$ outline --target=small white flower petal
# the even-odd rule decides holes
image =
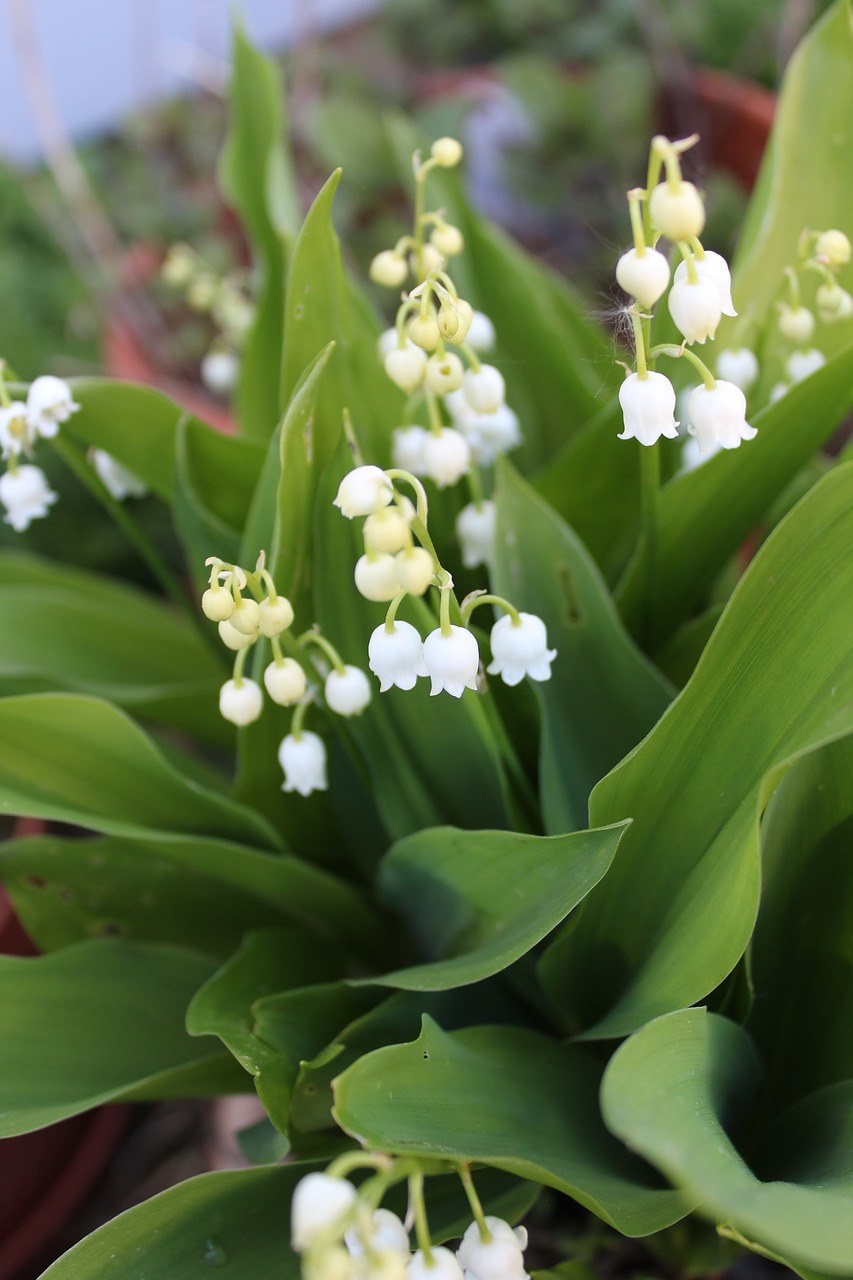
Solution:
[[[295,792],[306,797],[315,791],[328,789],[326,749],[322,739],[312,732],[304,730],[297,734],[288,734],[281,742],[278,752],[279,763],[284,773],[283,792]],[[294,1248],[298,1247],[294,1241]]]

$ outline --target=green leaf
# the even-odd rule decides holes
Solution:
[[[0,812],[59,821],[110,833],[170,837],[170,833],[213,835],[275,848],[280,842],[275,831],[256,813],[182,775],[168,763],[157,747],[130,718],[109,703],[79,694],[31,694],[0,699]]]
[[[759,815],[786,766],[795,757],[853,728],[853,665],[850,661],[849,601],[853,584],[853,465],[836,468],[803,499],[766,542],[733,595],[688,684],[650,735],[592,793],[589,812],[594,826],[633,817],[609,876],[588,896],[570,930],[561,934],[542,960],[543,981],[571,1028],[591,1036],[623,1036],[659,1014],[697,1001],[719,984],[743,954],[755,922],[759,890]]]
[[[766,1177],[759,1180],[731,1137],[748,1115],[761,1081],[761,1068],[747,1032],[729,1021],[700,1009],[684,1009],[653,1021],[618,1049],[605,1074],[601,1096],[603,1114],[611,1130],[658,1167],[714,1221],[733,1224],[744,1236],[782,1256],[828,1272],[849,1275],[853,1264],[853,1218],[849,1212],[853,1187],[849,1165],[849,1146],[835,1142],[833,1151],[814,1152],[814,1131],[799,1131],[800,1178],[792,1182],[787,1169],[766,1170]],[[840,1115],[836,1107],[833,1117],[837,1125]]]
[[[519,477],[509,465],[499,469],[497,493],[498,525],[494,587],[517,606],[542,616],[548,628],[549,644],[558,651],[549,683],[534,685],[541,710],[540,790],[546,830],[554,834],[586,825],[588,797],[596,783],[649,731],[665,710],[670,696],[669,686],[628,637],[599,573],[570,528]]]
[[[0,1020],[4,1029],[0,1049],[0,1137],[34,1130],[113,1099],[130,1096],[190,1096],[199,1090],[206,1092],[218,1078],[226,1090],[234,1088],[235,1074],[212,1042],[194,1043],[184,1031],[184,1012],[191,995],[211,973],[211,961],[183,948],[102,939],[83,942],[50,955],[29,959],[0,956]]]
[[[705,600],[711,584],[756,524],[764,517],[776,499],[841,423],[853,403],[853,347],[754,417],[758,436],[737,451],[721,451],[697,469],[677,476],[660,492],[658,510],[658,538],[653,578],[654,638],[659,644]],[[638,625],[645,597],[647,558],[642,547],[620,583],[617,599],[630,627]]]
[[[625,827],[616,827],[598,831],[580,831],[567,835],[540,837],[499,831],[467,832],[452,828],[430,829],[404,839],[392,848],[379,869],[379,898],[401,915],[425,962],[368,981],[409,990],[442,990],[478,982],[507,968],[549,934],[608,871]]]
[[[0,844],[0,878],[11,892],[23,924],[42,948],[51,950],[94,933],[119,932],[140,940],[176,941],[214,955],[230,954],[248,929],[292,922],[328,943],[343,941],[358,954],[386,966],[394,953],[387,936],[385,919],[369,904],[364,894],[347,882],[288,854],[271,856],[240,844],[168,834],[148,839],[66,839],[55,836],[29,837]]]
[[[177,485],[173,501],[176,523],[191,571],[200,590],[206,586],[208,573],[204,563],[209,554],[218,554],[223,560],[238,560],[242,533],[266,455],[266,448],[261,441],[225,435],[190,420],[182,424],[177,434]]]
[[[649,1169],[608,1134],[600,1118],[597,1099],[601,1067],[583,1048],[561,1044],[536,1032],[507,1027],[477,1027],[447,1035],[427,1017],[419,1039],[412,1044],[392,1045],[363,1056],[335,1081],[335,1114],[340,1126],[369,1146],[399,1154],[472,1160],[485,1163],[565,1192],[626,1235],[646,1235],[681,1218],[692,1206],[677,1193],[662,1187]]]

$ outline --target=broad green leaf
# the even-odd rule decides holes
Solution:
[[[106,701],[75,694],[51,693],[0,698],[0,811],[17,816],[39,817],[117,834],[169,838],[169,833],[212,835],[274,848],[280,845],[276,832],[251,810],[189,779],[168,763],[153,741],[126,715]]]
[[[853,591],[853,465],[835,469],[809,493],[767,540],[733,595],[688,684],[650,735],[592,793],[589,815],[594,826],[633,818],[608,877],[588,896],[570,930],[561,934],[542,960],[543,977],[551,997],[564,1012],[569,1028],[593,1036],[623,1036],[661,1013],[693,1003],[715,988],[743,955],[755,922],[759,890],[759,815],[787,765],[797,757],[853,728],[853,675],[850,602]]]
[[[255,321],[246,338],[235,402],[242,429],[248,435],[268,440],[281,417],[280,382],[287,245],[299,222],[299,207],[296,180],[285,140],[284,98],[278,65],[251,44],[238,20],[233,27],[229,133],[220,159],[219,182],[226,199],[243,220],[261,276]]]
[[[0,1136],[6,1137],[36,1129],[122,1096],[187,1096],[199,1091],[229,1091],[239,1079],[213,1040],[193,1042],[184,1031],[184,1015],[189,998],[211,973],[211,959],[176,947],[101,939],[83,942],[50,955],[29,959],[0,956],[0,1083]]]
[[[420,681],[413,691],[404,692],[395,688],[381,695],[375,684],[372,702],[364,714],[347,722],[347,731],[364,761],[375,802],[387,831],[396,839],[421,828],[449,822],[469,829],[507,826],[499,759],[479,695],[469,692],[459,701],[443,695],[431,698],[425,681]],[[360,530],[331,505],[340,480],[347,468],[348,454],[342,445],[324,476],[318,495],[315,535],[314,607],[316,620],[347,661],[364,667],[369,636],[384,617],[385,607],[368,602],[356,591],[352,576],[355,562],[363,551]],[[400,616],[417,625],[424,635],[438,623],[422,601],[404,605]]]
[[[768,1079],[761,1093],[765,1109],[848,1076],[853,1055],[853,951],[850,922],[853,917],[853,878],[850,855],[853,832],[853,738],[847,737],[799,760],[783,779],[769,806],[762,832],[763,893],[756,930],[751,945],[751,976],[756,998],[747,1025],[767,1065]]]
[[[653,642],[660,643],[703,602],[714,579],[776,499],[841,423],[853,403],[853,347],[754,417],[758,436],[736,451],[721,451],[697,469],[677,476],[659,493],[658,538],[653,577]],[[621,581],[617,598],[630,627],[637,627],[644,603],[648,565],[645,551],[642,547]]]
[[[498,524],[494,586],[518,607],[539,614],[547,624],[549,644],[558,651],[549,683],[534,685],[541,709],[540,790],[546,830],[552,833],[573,830],[586,824],[589,795],[596,783],[649,731],[665,710],[670,698],[669,686],[627,635],[600,574],[569,526],[527,486],[510,466],[499,470],[497,493]]]
[[[736,1145],[739,1122],[747,1121],[761,1082],[761,1067],[748,1034],[735,1024],[700,1009],[687,1009],[656,1019],[618,1049],[605,1074],[601,1095],[602,1111],[611,1130],[658,1167],[685,1194],[695,1200],[700,1211],[717,1222],[732,1223],[743,1235],[785,1258],[832,1273],[849,1275],[853,1264],[853,1185],[849,1164],[849,1146],[836,1142],[830,1151],[815,1151],[814,1130],[800,1145],[800,1179],[791,1182],[788,1169],[764,1169],[759,1179]]]
[[[288,854],[270,855],[235,843],[170,834],[148,838],[66,839],[53,835],[8,841],[0,846],[0,879],[10,890],[23,923],[42,949],[51,950],[95,933],[118,932],[138,940],[175,941],[215,955],[231,954],[245,931],[265,925],[296,924],[327,944],[343,941],[357,954],[385,967],[398,953],[387,933],[386,922],[361,891],[345,881]]]
[[[25,560],[21,585],[7,583],[0,594],[0,680],[28,688],[61,689],[103,697],[145,716],[214,741],[227,742],[232,735],[218,713],[217,696],[224,669],[193,628],[154,597],[103,580],[97,598],[80,590],[73,574],[62,587],[28,579]]]
[[[275,1276],[283,1280],[298,1280],[301,1262],[289,1247],[289,1204],[296,1182],[317,1164],[291,1164],[209,1173],[188,1179],[117,1216],[73,1247],[43,1273],[42,1280],[136,1280],[138,1276],[161,1277],[180,1275],[183,1280],[207,1280],[218,1267],[225,1270],[231,1280],[256,1280],[262,1276]],[[442,1176],[427,1180],[427,1201],[431,1232],[436,1242],[459,1235],[466,1225],[466,1204],[458,1179]],[[491,1170],[476,1175],[478,1189],[487,1211],[514,1222],[531,1204],[530,1188]],[[405,1214],[405,1203],[394,1206]]]
[[[380,867],[378,886],[380,899],[402,916],[424,962],[367,980],[389,986],[418,991],[444,990],[481,981],[505,969],[548,935],[606,873],[615,855],[624,827],[544,837],[498,831],[470,832],[452,828],[437,828],[414,834],[394,845]]]
[[[335,1114],[340,1126],[371,1147],[396,1153],[480,1161],[565,1192],[626,1235],[644,1235],[670,1225],[690,1210],[690,1202],[660,1184],[652,1171],[608,1134],[600,1118],[597,1099],[601,1067],[585,1049],[561,1044],[536,1032],[507,1027],[476,1027],[447,1035],[427,1017],[415,1043],[389,1046],[363,1056],[335,1081]]]

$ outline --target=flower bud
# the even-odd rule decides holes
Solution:
[[[717,289],[722,314],[732,317],[737,315],[732,298],[731,274],[728,264],[723,256],[711,250],[706,250],[702,257],[693,256],[691,262],[700,281],[709,282]],[[675,283],[688,279],[688,264],[683,260],[677,267],[674,276]]]
[[[393,497],[393,487],[391,481],[382,469],[374,465],[362,465],[352,470],[341,480],[334,503],[347,519],[371,515],[389,505]]]
[[[426,315],[416,314],[408,324],[408,333],[412,342],[424,350],[431,351],[435,348],[439,339],[439,329],[435,316],[428,312]]]
[[[254,638],[258,631],[260,620],[260,611],[258,603],[250,599],[242,598],[239,602],[235,602],[235,606],[229,620],[231,626],[237,631],[243,634]]]
[[[471,452],[470,447],[464,436],[454,428],[442,427],[439,432],[427,432],[423,443],[421,459],[424,476],[430,479],[440,488],[445,488],[456,484],[463,475],[469,473],[471,462]]]
[[[395,563],[397,578],[400,588],[415,596],[422,596],[434,579],[435,567],[431,554],[424,547],[412,547],[400,552],[395,558]]]
[[[408,272],[407,264],[405,258],[392,250],[385,250],[376,255],[371,262],[369,269],[370,278],[377,284],[388,287],[399,287],[406,279]]]
[[[430,236],[430,242],[443,257],[455,256],[461,253],[464,247],[464,239],[461,231],[451,224],[443,223],[435,227]]]
[[[623,254],[618,260],[615,273],[617,282],[624,292],[635,298],[642,308],[652,308],[666,290],[670,277],[669,263],[664,255],[657,250],[646,248],[641,255],[635,247]]]
[[[225,587],[215,584],[204,592],[202,599],[202,611],[210,621],[219,622],[229,619],[234,611],[234,598],[232,592]]]
[[[423,643],[417,629],[405,621],[395,620],[390,631],[385,623],[378,626],[371,635],[368,646],[369,669],[380,681],[380,691],[384,692],[394,686],[404,690],[412,690],[418,678],[428,674],[423,661]]]
[[[449,634],[445,635],[439,627],[427,636],[424,643],[423,660],[431,680],[431,697],[445,691],[455,698],[461,697],[465,687],[476,691],[479,666],[479,652],[476,640],[472,633],[464,627],[451,625]]]
[[[262,712],[263,698],[260,686],[253,680],[246,678],[226,680],[220,691],[219,700],[219,711],[225,719],[238,726],[245,726],[257,720]]]
[[[479,503],[471,503],[463,507],[456,519],[455,530],[461,547],[463,564],[468,568],[475,568],[482,564],[489,564],[493,558],[496,527],[496,507],[492,500],[484,500]]]
[[[701,278],[695,283],[685,278],[674,283],[668,295],[668,307],[673,320],[687,342],[703,344],[709,338],[713,338],[722,316],[722,307],[718,289],[710,280]]]
[[[426,354],[417,346],[412,344],[403,348],[397,347],[390,351],[384,358],[384,366],[386,374],[404,392],[410,393],[420,386],[423,380],[427,359]]]
[[[271,638],[279,635],[290,627],[294,619],[294,612],[289,600],[279,595],[274,599],[267,597],[259,603],[259,629],[261,634],[267,638]]]
[[[27,420],[30,427],[39,437],[52,438],[58,434],[60,424],[66,422],[81,406],[74,402],[68,382],[49,374],[35,379],[31,385],[27,397]]]
[[[853,298],[849,292],[836,283],[825,283],[818,288],[816,296],[816,302],[819,318],[826,323],[835,323],[848,318],[853,314]]]
[[[705,209],[701,197],[694,184],[682,180],[674,186],[666,181],[656,186],[651,193],[649,207],[652,222],[659,232],[673,242],[688,241],[701,235],[705,221]]]
[[[362,1258],[365,1254],[365,1241],[373,1251],[394,1252],[408,1258],[410,1244],[408,1233],[403,1223],[395,1213],[384,1208],[378,1208],[371,1213],[368,1229],[363,1229],[361,1223],[357,1223],[347,1229],[344,1237],[347,1247],[354,1258]]]
[[[300,701],[305,694],[307,687],[307,681],[304,670],[298,662],[291,658],[284,658],[279,662],[273,661],[265,669],[263,678],[266,689],[272,701],[279,705],[286,706],[294,705]]]
[[[409,1280],[463,1280],[463,1272],[453,1252],[445,1247],[441,1246],[433,1246],[430,1252],[430,1259],[428,1263],[421,1250],[416,1251],[412,1256],[408,1264],[408,1274]]]
[[[459,312],[455,305],[445,304],[439,310],[437,318],[437,326],[442,337],[448,340],[454,340],[461,327],[461,320]]]
[[[354,575],[356,588],[362,596],[371,601],[379,603],[388,603],[400,592],[394,557],[386,553],[367,553],[359,558],[355,566]]]
[[[479,368],[466,370],[463,381],[465,395],[471,407],[478,413],[495,413],[505,402],[505,382],[499,370],[493,366],[482,363]]]
[[[757,380],[759,372],[759,364],[755,354],[750,348],[723,349],[717,357],[716,366],[716,371],[719,377],[739,387],[744,392],[748,392]]]
[[[296,1184],[291,1203],[291,1244],[294,1251],[301,1252],[309,1248],[321,1237],[332,1233],[339,1225],[342,1236],[350,1212],[355,1208],[357,1194],[354,1186],[346,1180],[315,1172],[305,1176]],[[317,737],[304,731],[301,736],[303,740]]]
[[[826,359],[822,352],[816,349],[810,349],[803,351],[795,351],[790,354],[786,363],[786,371],[792,382],[799,382],[810,376],[818,370],[826,363]]]
[[[746,400],[743,391],[733,383],[719,380],[712,389],[700,384],[691,392],[688,403],[688,412],[690,420],[689,432],[697,439],[701,453],[706,455],[718,448],[731,449],[738,448],[741,442],[754,438],[758,432],[746,422]]]
[[[7,471],[0,478],[0,502],[6,509],[4,520],[16,532],[24,532],[33,520],[47,516],[50,506],[58,500],[58,495],[52,491],[45,475],[37,466],[26,464],[17,467],[15,471]]]
[[[424,380],[426,386],[434,395],[442,396],[457,389],[462,385],[464,369],[460,358],[452,352],[446,352],[442,355],[432,355],[427,361]]]
[[[223,620],[218,623],[219,635],[225,646],[234,651],[238,651],[250,646],[257,638],[256,633],[246,634],[236,629],[230,620]]]
[[[363,527],[364,544],[367,551],[384,552],[394,554],[406,546],[410,540],[409,523],[399,509],[390,507],[368,517]]]
[[[822,258],[829,264],[833,266],[842,266],[850,261],[851,253],[851,243],[847,236],[841,231],[837,229],[830,229],[820,234],[817,239],[815,251],[817,256]]]
[[[677,438],[678,426],[674,416],[676,397],[672,383],[662,374],[650,370],[644,379],[634,372],[624,380],[619,391],[619,400],[623,411],[624,429],[618,439],[636,438],[642,445],[652,445],[662,436]]]
[[[472,310],[470,325],[467,335],[467,343],[475,352],[480,353],[489,351],[495,346],[496,336],[494,325],[489,317],[481,311]]]
[[[779,309],[778,327],[781,333],[791,341],[801,345],[808,342],[813,333],[815,325],[814,316],[810,310],[802,306],[794,307],[782,305]]]
[[[352,665],[346,664],[342,670],[332,669],[326,678],[324,688],[325,701],[329,709],[344,717],[351,717],[361,714],[369,704],[371,699],[370,683],[364,671]]]
[[[551,666],[557,651],[548,649],[546,624],[538,616],[522,612],[519,616],[520,621],[516,622],[508,615],[501,618],[492,628],[490,638],[493,660],[487,669],[490,674],[499,674],[506,685],[515,686],[526,676],[537,681],[547,681],[551,676]]]
[[[350,1194],[344,1191],[334,1191],[314,1184],[299,1197],[300,1186],[310,1178],[328,1176],[321,1174],[310,1174],[298,1184],[293,1198],[292,1215],[292,1246],[297,1252],[307,1248],[318,1235],[333,1228],[340,1221],[342,1225],[346,1212],[355,1201],[355,1188],[341,1179],[328,1179],[349,1188]],[[326,749],[321,737],[303,729],[299,734],[288,734],[281,742],[278,752],[278,761],[284,773],[283,792],[295,792],[306,797],[314,792],[328,789]]]
[[[423,446],[429,433],[421,426],[413,425],[395,429],[392,434],[392,458],[395,467],[410,472],[416,476],[421,476],[423,472]]]
[[[472,1223],[466,1231],[457,1251],[457,1260],[469,1275],[480,1280],[524,1280],[525,1272],[523,1252],[527,1244],[527,1232],[523,1227],[515,1230],[506,1221],[489,1215],[485,1219],[490,1238],[484,1241],[477,1223]]]
[[[420,263],[416,254],[411,254],[409,261],[411,272],[419,282],[442,269],[444,262],[444,257],[430,242],[426,242],[421,248]]]
[[[201,362],[200,372],[202,380],[205,386],[216,395],[224,396],[231,392],[236,382],[239,371],[239,360],[235,352],[228,350],[215,349],[206,353]]]
[[[454,138],[445,136],[434,141],[431,147],[431,156],[439,166],[448,168],[457,166],[463,157],[463,148],[461,143]]]

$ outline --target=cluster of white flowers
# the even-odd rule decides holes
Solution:
[[[700,239],[705,223],[705,208],[699,191],[681,176],[680,155],[697,140],[695,136],[676,143],[660,136],[652,139],[649,189],[635,188],[627,194],[635,245],[617,261],[616,281],[634,300],[630,310],[636,346],[636,371],[628,374],[618,393],[625,423],[620,439],[636,438],[644,446],[654,445],[661,437],[674,438],[678,435],[675,388],[667,377],[648,366],[657,355],[686,356],[702,374],[703,382],[691,392],[687,406],[690,433],[695,437],[700,454],[708,454],[719,448],[732,449],[755,436],[755,430],[746,422],[746,399],[741,383],[749,380],[753,363],[758,374],[754,354],[746,349],[726,353],[718,374],[727,367],[739,377],[716,378],[690,347],[713,339],[722,317],[738,315],[732,302],[730,269],[722,256],[704,247]],[[648,347],[653,308],[668,290],[668,311],[683,339],[681,346]],[[656,246],[662,236],[678,248],[682,258],[670,282],[669,260]],[[664,180],[656,181],[664,168]]]
[[[345,718],[360,715],[371,701],[370,683],[365,671],[344,662],[332,644],[314,626],[298,638],[289,635],[295,614],[288,598],[278,594],[262,553],[253,572],[211,556],[205,563],[210,567],[209,585],[202,598],[202,610],[207,618],[217,623],[221,641],[236,654],[233,675],[220,689],[219,708],[223,717],[241,728],[259,719],[263,709],[263,691],[258,681],[243,675],[247,654],[262,638],[270,643],[273,658],[263,670],[263,685],[272,703],[295,708],[290,730],[279,745],[278,758],[284,774],[283,790],[305,796],[328,787],[326,749],[321,736],[302,728],[306,710],[319,694],[320,679],[309,685],[306,650],[313,645],[319,652],[322,684],[323,703],[328,710]],[[292,651],[288,656],[282,649],[286,642]]]
[[[417,1247],[413,1252],[406,1223],[388,1209],[371,1207],[369,1192],[372,1181],[380,1182],[381,1174],[356,1189],[346,1178],[325,1173],[310,1173],[297,1184],[291,1206],[291,1245],[301,1255],[304,1280],[518,1280],[529,1280],[524,1257],[528,1232],[494,1216],[485,1216],[471,1186],[469,1192],[476,1217],[465,1232],[457,1249],[433,1245],[429,1239],[422,1202],[410,1210],[417,1228]],[[410,1202],[416,1195],[410,1180]]]
[[[239,372],[241,351],[246,335],[254,320],[256,312],[250,279],[245,271],[237,270],[220,276],[189,244],[179,242],[169,248],[161,269],[162,278],[171,287],[182,290],[188,304],[193,310],[209,315],[220,332],[202,360],[200,372],[203,382],[216,396],[227,397],[233,389]]]
[[[833,325],[853,318],[853,296],[840,284],[838,276],[851,259],[851,242],[845,233],[835,228],[820,232],[805,231],[800,239],[796,261],[785,270],[787,301],[778,303],[778,327],[780,334],[794,346],[785,360],[784,375],[771,389],[769,397],[771,402],[778,400],[795,384],[810,376],[825,364],[825,355],[813,342],[817,322]],[[811,310],[802,303],[800,273],[817,274],[820,281],[815,294],[815,311]]]
[[[430,677],[432,696],[444,691],[459,699],[466,689],[477,690],[480,661],[479,646],[467,623],[473,610],[483,604],[494,604],[507,612],[491,629],[492,661],[487,670],[514,686],[526,676],[537,681],[549,680],[555,651],[548,648],[545,624],[535,615],[519,612],[505,599],[476,591],[458,606],[453,595],[453,578],[438,560],[428,528],[428,503],[424,488],[415,475],[398,467],[386,472],[375,466],[362,464],[343,478],[334,502],[346,518],[364,517],[364,553],[356,562],[354,576],[357,589],[369,601],[389,603],[386,620],[373,631],[368,644],[369,668],[378,677],[382,693],[393,687],[410,691],[420,677]],[[431,586],[439,592],[439,625],[423,639],[415,627],[395,617],[406,595],[422,597]],[[469,526],[465,534],[470,549],[490,536],[494,513],[484,502],[479,512],[473,505],[464,509],[459,519]],[[394,488],[394,479],[410,484],[417,497],[417,508]],[[451,622],[451,605],[456,606],[458,622]],[[472,548],[468,562],[476,559]]]

